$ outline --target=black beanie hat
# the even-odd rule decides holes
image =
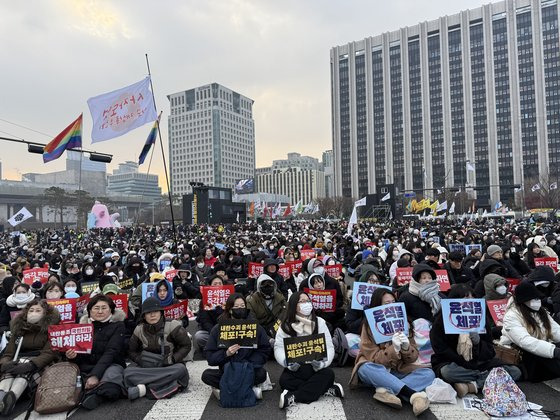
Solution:
[[[163,311],[163,309],[160,304],[160,303],[157,299],[153,297],[148,297],[142,304],[142,311],[141,315],[143,316],[145,314],[151,312]]]
[[[544,296],[536,287],[533,283],[527,281],[523,281],[515,288],[514,295],[515,301],[520,304],[527,302],[533,299],[542,299]]]

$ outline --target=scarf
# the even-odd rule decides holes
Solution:
[[[297,322],[291,324],[292,328],[299,336],[310,335],[314,332],[314,322],[310,319],[301,316],[296,314],[296,318]]]
[[[11,295],[7,298],[6,303],[8,306],[15,307],[17,306],[18,309],[23,309],[29,302],[33,301],[36,297],[32,292],[30,292],[24,297],[26,298],[18,298],[15,293]]]
[[[471,361],[473,357],[472,354],[473,343],[472,342],[469,333],[465,334],[459,334],[458,339],[457,349],[457,353],[464,358],[467,362]]]
[[[423,301],[430,304],[432,311],[433,316],[440,310],[441,306],[440,298],[439,293],[439,283],[436,281],[428,282],[430,283],[421,284],[414,280],[409,283],[409,292],[419,298]]]
[[[91,317],[88,317],[88,322],[91,323],[97,322],[100,323],[106,323],[110,321],[113,315],[114,314],[110,314],[106,319],[98,321],[93,320]]]

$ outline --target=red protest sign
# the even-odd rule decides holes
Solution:
[[[35,281],[38,280],[44,285],[47,281],[49,276],[48,269],[44,268],[32,268],[34,269],[23,270],[23,283],[30,285]]]
[[[508,292],[512,293],[514,292],[516,287],[521,283],[521,279],[513,278],[506,278],[506,280],[508,284]]]
[[[235,292],[235,285],[225,285],[223,286],[201,286],[200,289],[202,295],[203,307],[208,310],[209,309],[213,309],[217,306],[225,306],[225,301],[226,303],[228,297]]]
[[[435,270],[435,271],[437,278],[438,284],[439,282],[440,291],[444,292],[449,290],[451,286],[450,287],[450,283],[448,275],[447,270]]]
[[[397,283],[400,286],[408,284],[412,279],[412,267],[400,267],[396,269],[396,273]]]
[[[178,271],[177,269],[173,269],[165,272],[165,278],[167,281],[172,282],[174,278],[178,273]]]
[[[302,261],[304,261],[311,258],[315,258],[315,251],[312,249],[303,249],[301,250],[300,251],[300,256]]]
[[[304,290],[309,296],[312,302],[313,308],[317,310],[321,310],[325,312],[334,312],[336,308],[336,290],[329,289],[325,290],[317,290],[305,288]]]
[[[188,300],[184,300],[178,303],[164,308],[164,314],[166,319],[173,320],[179,320],[183,318],[187,315],[188,311]]]
[[[340,264],[337,264],[333,265],[328,265],[324,266],[325,271],[330,277],[337,278],[341,276],[342,272],[342,265]]]
[[[125,313],[125,317],[128,317],[128,294],[120,294],[116,295],[108,296],[112,299],[116,306],[116,308],[120,309]]]
[[[84,295],[77,299],[76,307],[77,311],[77,313],[82,313],[87,310],[86,309],[88,302],[89,304],[90,299],[90,295],[89,293]]]
[[[20,311],[12,311],[8,312],[10,313],[10,319],[12,320],[18,316],[20,313],[21,315],[22,310],[18,310]]]
[[[552,268],[555,272],[558,272],[558,259],[555,257],[544,257],[542,258],[536,258],[534,259],[535,267],[542,266],[548,266]]]
[[[254,279],[258,278],[262,273],[263,275],[263,265],[258,263],[249,263],[248,270],[248,274],[249,278],[254,278]]]
[[[502,326],[508,300],[507,298],[504,299],[487,301],[487,305],[491,316],[497,326]]]
[[[302,269],[302,264],[303,264],[301,260],[296,260],[294,261],[288,261],[287,260],[286,265],[290,267],[291,271],[292,274],[296,275],[300,273]]]
[[[75,323],[76,321],[76,316],[77,298],[66,298],[64,299],[48,299],[46,300],[49,305],[54,306],[58,310],[62,324]]]
[[[279,266],[278,272],[285,280],[289,278],[291,275],[291,267],[285,264],[283,264]]]
[[[68,350],[74,350],[78,353],[91,353],[93,342],[93,324],[64,324],[60,325],[48,325],[48,335],[52,350],[55,351],[65,352]]]

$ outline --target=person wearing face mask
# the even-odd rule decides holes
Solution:
[[[440,300],[442,296],[439,291],[439,285],[437,281],[437,277],[435,271],[428,265],[422,263],[416,265],[413,269],[411,282],[408,285],[408,289],[403,292],[399,297],[399,302],[404,302],[409,320],[413,321],[420,318],[425,319],[430,322],[433,322],[435,314],[440,310],[441,306]]]
[[[63,297],[64,293],[64,289],[63,285],[57,282],[58,283],[53,283],[49,284],[45,287],[44,294],[44,298],[47,299],[59,299]]]
[[[56,354],[51,350],[50,341],[48,337],[48,326],[59,324],[60,318],[57,310],[43,301],[33,300],[24,307],[20,315],[13,320],[11,327],[11,334],[10,339],[0,361],[0,414],[4,417],[11,415],[17,401],[28,386],[37,387],[41,370],[56,360]],[[18,345],[16,341],[22,339],[18,359],[13,361]]]
[[[405,249],[399,250],[395,248],[393,252],[393,256],[394,262],[390,265],[389,272],[389,276],[391,281],[395,280],[397,272],[398,265],[401,258],[407,260],[409,264],[408,265],[409,267],[413,257],[412,253]],[[396,255],[394,254],[397,250]]]
[[[200,284],[198,277],[190,268],[190,266],[186,264],[182,264],[179,268],[177,274],[172,281],[174,293],[178,299],[201,299]]]
[[[12,295],[9,296],[6,300],[6,306],[9,311],[15,311],[23,309],[26,305],[35,299],[36,297],[29,285],[22,283],[16,286]]]
[[[284,369],[280,377],[279,382],[282,392],[278,406],[283,409],[298,403],[308,404],[317,400],[323,395],[344,398],[344,391],[342,386],[335,382],[335,375],[333,370],[329,367],[334,359],[334,347],[331,335],[324,320],[315,315],[309,295],[302,291],[292,294],[289,300],[286,316],[276,334],[274,349],[274,355],[276,360]],[[328,357],[324,360],[315,360],[304,363],[294,363],[288,364],[284,346],[284,340],[291,337],[298,337],[307,336],[314,334],[324,334]]]
[[[114,401],[126,394],[123,382],[123,374],[125,365],[125,327],[123,322],[125,318],[124,312],[118,309],[110,297],[98,293],[87,305],[87,313],[82,316],[79,321],[80,324],[93,324],[94,329],[93,338],[93,347],[90,354],[76,353],[73,349],[65,352],[66,359],[71,362],[77,364],[80,369],[84,386],[84,395],[82,399],[81,406],[91,411],[104,401]]]
[[[194,338],[195,349],[202,353],[208,340],[209,334],[214,326],[218,323],[218,318],[223,312],[223,308],[219,305],[213,308],[205,308],[201,299],[199,310],[196,319],[198,326],[198,331],[195,333]],[[216,275],[210,279],[209,284],[211,286],[224,286],[223,279]]]
[[[224,373],[224,365],[230,361],[237,362],[242,362],[247,361],[253,366],[254,372],[254,385],[253,390],[257,399],[262,399],[262,390],[260,386],[267,379],[267,373],[264,367],[268,359],[271,352],[271,348],[268,336],[263,328],[257,324],[257,348],[241,348],[239,344],[235,344],[226,349],[218,347],[219,326],[221,322],[232,319],[243,320],[250,319],[245,298],[240,293],[233,293],[228,297],[222,314],[219,318],[218,323],[210,332],[207,343],[204,350],[204,355],[209,365],[218,367],[218,369],[206,369],[203,373],[201,378],[204,383],[212,387],[213,394],[219,401],[220,397],[220,380]]]
[[[412,406],[414,414],[418,416],[429,408],[429,401],[424,389],[433,382],[435,375],[432,369],[416,363],[419,355],[412,328],[409,328],[408,336],[401,332],[393,334],[391,341],[378,345],[373,338],[370,326],[365,319],[362,326],[360,347],[350,381],[351,388],[356,388],[360,383],[375,387],[375,393],[372,398],[393,408],[402,408],[402,400],[409,402]],[[395,303],[395,295],[387,289],[377,289],[372,295],[369,308]]]
[[[499,275],[494,273],[490,273],[485,276],[483,281],[484,283],[485,294],[484,297],[487,300],[498,300],[507,298],[508,296],[507,289],[508,291],[508,285],[507,280],[503,277]]]
[[[525,374],[525,379],[534,382],[549,380],[560,377],[560,348],[556,347],[556,343],[560,342],[560,327],[542,306],[541,300],[544,296],[538,290],[534,284],[523,280],[516,288],[514,297],[508,304],[504,317],[502,335],[500,341],[501,345],[510,347],[515,346],[522,351],[521,367]]]
[[[195,265],[193,269],[194,272],[200,280],[206,282],[212,275],[212,269],[211,267],[206,265],[205,261],[203,256],[198,256],[195,260]]]
[[[555,272],[551,267],[545,266],[539,266],[532,271],[527,278],[528,281],[534,284],[539,292],[543,294],[542,305],[549,313],[554,314],[554,301],[553,294],[555,290],[557,282]]]
[[[168,398],[188,387],[189,375],[184,363],[191,349],[191,338],[178,320],[165,320],[163,308],[156,298],[149,297],[142,304],[141,320],[134,330],[129,342],[128,355],[132,362],[124,371],[124,383],[128,393],[128,398],[132,400],[146,396],[153,399]]]
[[[244,267],[242,258],[238,256],[233,256],[231,263],[227,271],[227,275],[229,279],[234,280],[240,278],[247,278],[247,273]]]
[[[265,274],[275,281],[277,290],[283,295],[286,300],[288,296],[289,285],[286,282],[282,275],[278,272],[279,268],[279,264],[275,260],[271,258],[264,259],[263,268],[263,273]]]
[[[264,328],[268,335],[272,338],[276,335],[277,325],[277,321],[283,319],[286,309],[286,302],[284,297],[277,289],[276,283],[271,277],[266,274],[261,274],[257,280],[257,291],[247,298],[247,306],[254,319]]]
[[[71,278],[64,281],[64,294],[65,298],[77,298],[81,296],[81,291],[79,287],[79,283],[74,280],[74,279]]]
[[[442,311],[436,317],[430,332],[430,341],[434,352],[431,357],[432,366],[437,375],[445,381],[453,386],[460,398],[464,397],[468,393],[476,394],[482,388],[489,373],[495,367],[503,367],[516,382],[522,378],[521,370],[513,365],[505,365],[501,360],[497,358],[494,349],[490,318],[486,312],[486,325],[484,333],[452,334],[446,334]],[[451,287],[447,298],[454,299],[472,298],[472,290],[467,284],[456,284]]]
[[[140,258],[136,257],[128,258],[127,264],[124,269],[125,278],[129,278],[133,280],[135,287],[140,283],[140,278],[144,275],[145,271],[144,264]]]

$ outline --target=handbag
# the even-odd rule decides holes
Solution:
[[[145,350],[142,351],[140,355],[140,366],[144,368],[156,368],[163,367],[165,359],[164,351],[164,337],[163,332],[160,336],[161,343],[161,347],[160,354],[153,353]]]
[[[506,364],[517,365],[521,363],[522,357],[522,350],[518,348],[511,347],[507,347],[499,344],[494,344],[494,348],[496,357]]]
[[[35,394],[34,405],[34,409],[40,414],[50,414],[69,411],[79,404],[82,390],[80,371],[77,365],[67,362],[61,362],[50,366],[45,369],[41,376],[39,385]]]

